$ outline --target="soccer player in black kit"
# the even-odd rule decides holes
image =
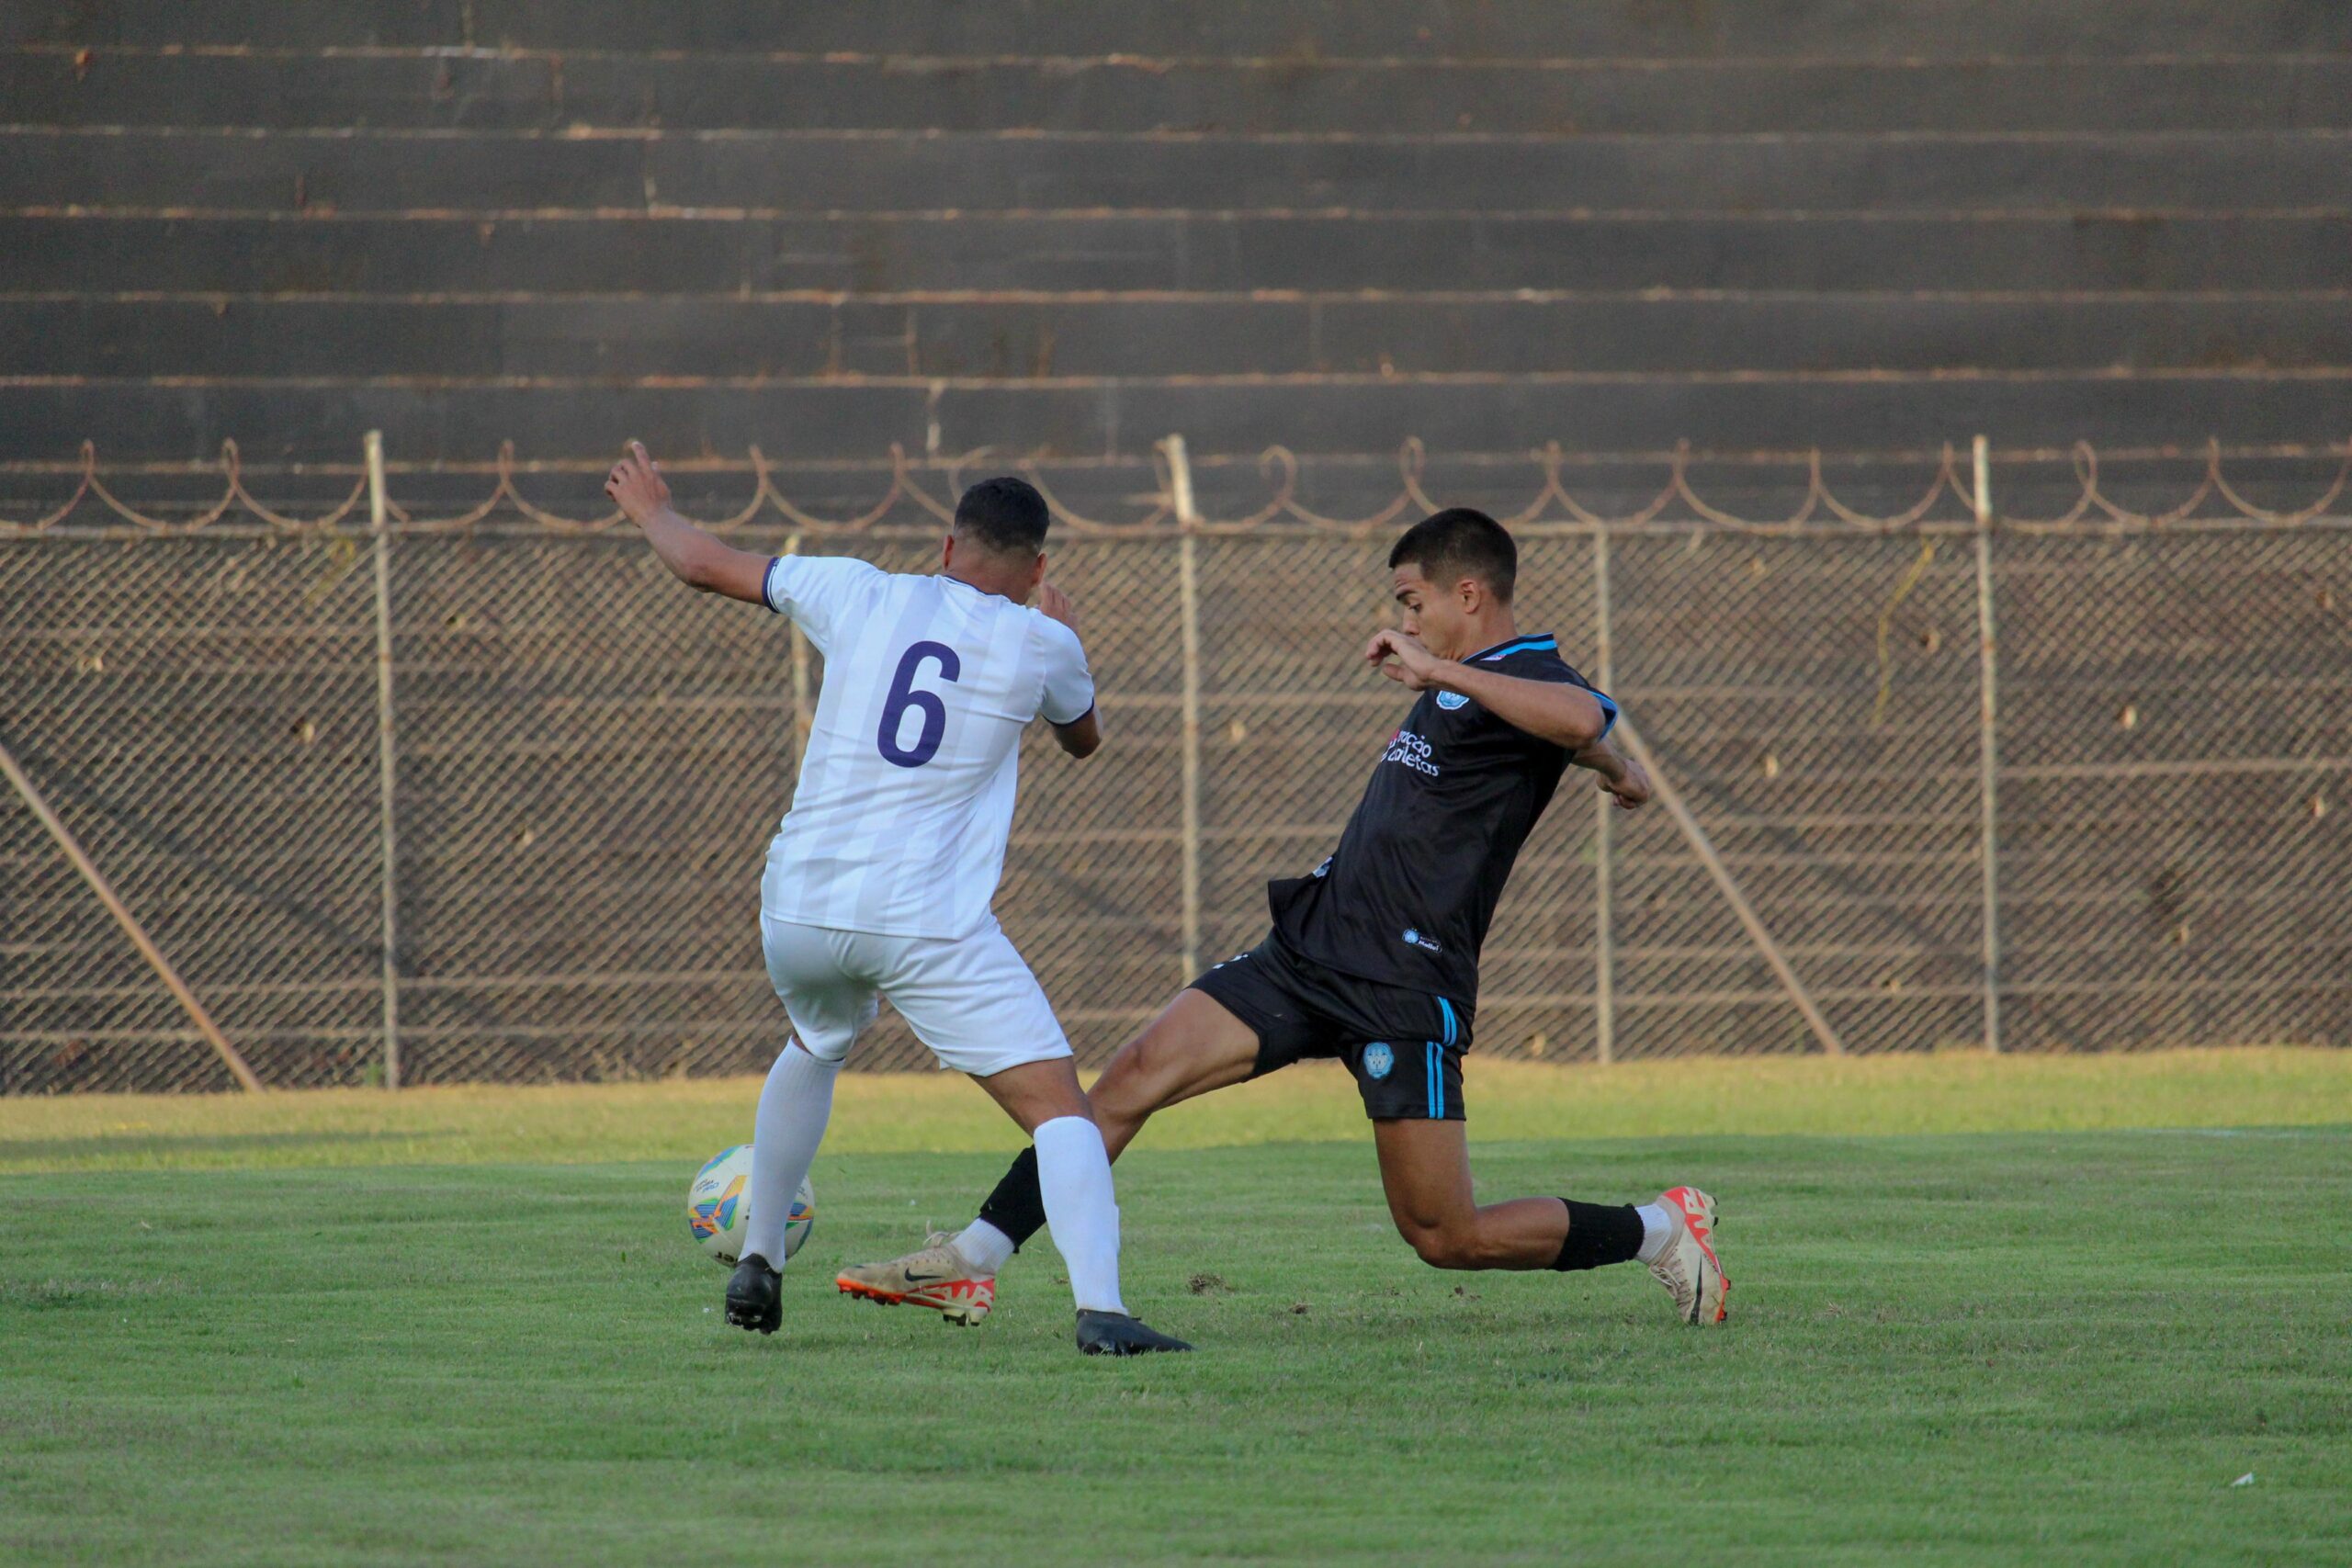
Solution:
[[[1518,852],[1570,764],[1591,771],[1622,807],[1638,808],[1651,797],[1648,777],[1611,739],[1617,706],[1561,659],[1553,637],[1520,635],[1511,614],[1517,550],[1507,530],[1482,513],[1450,508],[1409,528],[1388,558],[1401,625],[1371,638],[1366,661],[1420,696],[1385,747],[1335,852],[1309,875],[1269,884],[1273,927],[1256,947],[1205,972],[1114,1058],[1090,1096],[1114,1160],[1154,1111],[1309,1057],[1338,1057],[1355,1077],[1373,1126],[1385,1194],[1396,1228],[1424,1261],[1442,1269],[1576,1269],[1641,1260],[1666,1287],[1684,1322],[1722,1323],[1727,1281],[1713,1248],[1714,1201],[1691,1186],[1674,1187],[1641,1206],[1532,1196],[1481,1207],[1475,1199],[1466,1146],[1462,1059],[1473,1041],[1479,949]],[[1023,1151],[965,1232],[933,1234],[925,1248],[886,1263],[848,1268],[837,1279],[842,1292],[870,1300],[930,1306],[953,1322],[976,1325],[992,1307],[995,1272],[1045,1223],[1034,1151]]]

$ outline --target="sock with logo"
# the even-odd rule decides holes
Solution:
[[[808,1173],[828,1122],[840,1064],[819,1061],[796,1041],[787,1043],[772,1068],[762,1091],[755,1118],[744,1255],[757,1255],[780,1270],[786,1263],[785,1235],[794,1200]]]
[[[1107,1149],[1096,1123],[1083,1116],[1062,1116],[1039,1124],[1033,1135],[1041,1193],[1052,1237],[1066,1264],[1075,1302],[1080,1309],[1126,1314],[1119,1289],[1119,1218]]]
[[[1568,1214],[1568,1229],[1553,1269],[1563,1271],[1582,1270],[1636,1259],[1645,1238],[1645,1224],[1633,1205],[1597,1205],[1562,1199]]]

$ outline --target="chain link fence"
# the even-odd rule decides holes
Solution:
[[[1522,542],[1521,618],[1618,694],[1760,922],[1849,1051],[2110,1049],[2238,1042],[2351,1043],[2352,525],[2334,502],[2268,511],[2211,456],[2187,506],[2132,500],[2085,454],[2017,461],[2015,494],[2051,502],[2038,520],[1990,504],[2008,464],[1944,457],[1925,498],[1866,515],[1830,492],[1816,458],[1780,464],[1778,522],[1746,523],[1709,500],[1679,454],[1664,483],[1541,453],[1532,504],[1524,470],[1407,458],[1383,495],[1360,473],[1317,496],[1284,454],[1252,507],[1234,472],[1187,467],[1176,447],[1156,473],[1043,472],[1061,513],[1052,572],[1080,604],[1112,744],[1082,767],[1032,741],[999,910],[1088,1059],[1100,1061],[1204,963],[1251,943],[1265,927],[1262,885],[1327,853],[1408,700],[1359,665],[1361,639],[1387,618],[1385,548],[1436,490],[1511,518]],[[164,514],[122,503],[87,455],[0,528],[0,744],[269,1086],[606,1078],[761,1070],[786,1034],[756,948],[757,868],[790,786],[822,666],[783,621],[679,588],[628,529],[536,506],[504,458],[490,501],[424,519],[390,499],[372,529],[363,474],[273,478],[323,499],[307,518],[254,501],[232,452],[225,496]],[[1560,1061],[1821,1049],[1691,839],[1660,810],[1611,817],[1572,774],[1523,855],[1485,955],[1480,1049]],[[0,805],[0,1092],[227,1088],[230,1074],[34,815],[14,795]],[[929,570],[957,472],[897,459],[879,504],[793,502],[760,457],[688,469],[681,492],[753,484],[724,525],[746,548],[858,555],[892,570]],[[888,1012],[855,1060],[866,1068],[927,1066],[929,1057]],[[1123,501],[1132,520],[1108,525],[1072,509]],[[1732,492],[1760,503],[1772,486],[1751,473]],[[1194,488],[1234,522],[1193,518]]]

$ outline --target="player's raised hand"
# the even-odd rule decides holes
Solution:
[[[1079,630],[1078,614],[1072,602],[1065,592],[1049,581],[1040,585],[1038,607],[1041,613],[1064,625],[1075,633]]]
[[[627,452],[611,471],[604,489],[631,520],[641,526],[648,517],[670,505],[670,489],[642,443],[633,440],[628,444]]]
[[[1383,674],[1414,691],[1426,690],[1434,685],[1444,663],[1416,638],[1400,630],[1387,628],[1375,633],[1365,647],[1364,659]]]

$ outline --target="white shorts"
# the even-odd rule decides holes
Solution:
[[[803,1048],[822,1061],[840,1063],[878,1010],[877,998],[887,998],[945,1067],[982,1077],[1032,1062],[1069,1057],[1072,1050],[1037,980],[994,919],[964,939],[949,940],[839,931],[788,922],[762,916],[765,965]]]

